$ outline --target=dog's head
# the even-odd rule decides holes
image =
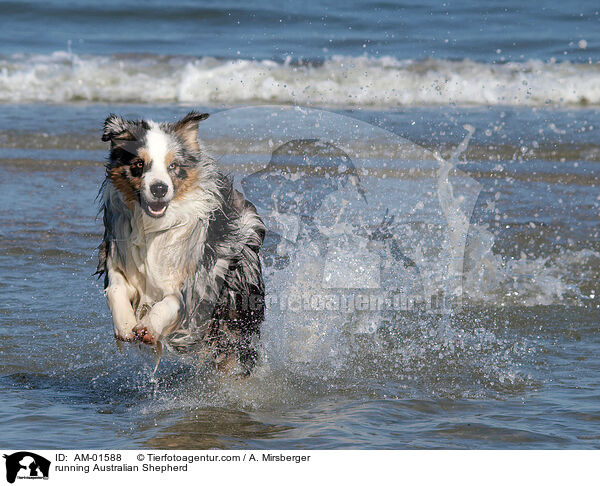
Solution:
[[[171,201],[183,197],[197,180],[201,155],[197,136],[198,124],[210,115],[191,112],[176,123],[157,123],[145,120],[131,121],[112,114],[105,121],[102,140],[111,142],[110,154],[107,166],[107,175],[117,190],[119,190],[128,204],[139,203],[142,208],[150,217],[157,218],[164,216]]]

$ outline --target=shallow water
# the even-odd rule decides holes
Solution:
[[[598,448],[600,441],[600,256],[599,219],[600,35],[598,9],[587,2],[545,2],[544,7],[514,2],[491,8],[472,1],[402,5],[391,2],[331,2],[323,6],[185,2],[109,2],[94,6],[75,0],[0,3],[0,412],[1,448],[81,448]],[[95,198],[103,177],[106,146],[99,140],[102,123],[108,113],[173,121],[192,108],[209,111],[212,117],[201,124],[201,137],[222,166],[257,205],[271,230],[262,254],[270,299],[324,292],[325,297],[340,297],[341,289],[372,295],[399,288],[411,295],[456,297],[442,312],[398,308],[355,312],[332,308],[281,308],[281,301],[270,302],[262,333],[260,362],[252,377],[242,380],[220,376],[193,357],[167,353],[153,377],[154,356],[132,344],[117,350],[101,284],[93,276],[101,230]],[[273,185],[272,157],[285,142],[319,138],[345,153],[357,173],[341,179],[332,171],[301,168],[305,153],[278,159],[290,177]],[[257,107],[268,103],[333,109],[331,113]]]
[[[261,363],[252,377],[244,381],[219,376],[190,357],[167,354],[153,380],[151,353],[128,345],[119,352],[112,338],[110,317],[99,282],[92,277],[101,229],[94,200],[103,175],[101,146],[96,128],[101,113],[118,110],[169,119],[180,107],[14,107],[33,124],[25,130],[5,129],[0,182],[2,249],[0,253],[2,390],[0,419],[3,447],[51,448],[56,447],[103,448],[153,447],[382,448],[430,447],[487,448],[589,448],[598,446],[599,352],[599,275],[597,159],[582,160],[577,153],[563,160],[506,158],[503,152],[488,148],[486,157],[459,164],[460,170],[476,179],[481,188],[470,222],[462,287],[465,305],[450,314],[403,312],[390,316],[369,313],[364,319],[346,313],[282,313],[273,305],[263,327]],[[523,112],[455,111],[451,122],[445,112],[418,109],[401,113],[363,112],[360,117],[399,130],[408,118],[419,121],[411,134],[439,147],[457,145],[465,132],[458,122],[470,119],[477,129],[466,154],[482,150],[481,132],[496,121],[522,116]],[[277,247],[267,245],[263,255],[270,294],[299,287],[304,266],[314,255],[298,251],[295,262],[280,270],[273,262]],[[402,179],[390,160],[352,161],[388,170],[386,179],[376,173],[361,179],[374,212],[378,206],[376,190],[404,194]],[[239,182],[261,167],[258,152],[220,158]],[[214,115],[214,148],[227,152],[218,115]],[[558,151],[579,144],[580,132],[567,130]],[[402,210],[407,201],[390,197],[386,206]],[[520,140],[508,135],[503,144],[518,146],[528,133],[525,129]],[[545,129],[549,119],[525,111]],[[595,123],[595,111],[577,113]],[[45,114],[61,120],[60,124],[47,125]],[[407,181],[413,194],[420,177]],[[572,112],[547,116],[567,120]],[[77,139],[79,152],[67,150]],[[419,263],[421,273],[429,271],[425,261]],[[446,132],[433,141],[429,134]],[[404,254],[416,259],[407,247]]]

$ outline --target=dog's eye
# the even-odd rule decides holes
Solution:
[[[143,173],[143,168],[144,164],[143,160],[139,159],[136,159],[131,162],[130,168],[131,176],[134,177],[141,177]]]
[[[168,168],[170,170],[175,170],[178,166],[178,164],[174,162],[170,164]]]

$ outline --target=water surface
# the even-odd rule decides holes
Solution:
[[[389,3],[336,2],[315,6],[190,2],[105,2],[102,6],[70,0],[45,2],[5,2],[0,5],[0,266],[0,446],[13,449],[82,448],[597,448],[600,443],[600,307],[599,168],[600,36],[598,9],[588,3],[545,2],[546,6],[513,4],[491,7],[468,1],[412,6]],[[395,315],[283,314],[272,308],[263,327],[261,361],[252,378],[240,380],[219,376],[190,356],[167,354],[153,378],[153,355],[132,345],[117,349],[101,284],[92,277],[102,230],[95,199],[102,178],[106,145],[99,141],[102,123],[109,112],[173,121],[192,108],[211,111],[214,120],[226,120],[225,108],[266,103],[319,107],[381,127],[429,150],[419,160],[394,154],[397,147],[365,137],[348,144],[369,155],[352,163],[371,169],[360,177],[370,205],[362,210],[374,225],[388,209],[398,215],[392,233],[403,236],[401,249],[432,282],[444,275],[427,254],[436,248],[418,217],[438,204],[435,150],[448,158],[465,136],[465,123],[476,130],[467,148],[455,161],[464,180],[478,183],[472,210],[449,219],[457,228],[468,215],[465,264],[460,280],[464,302],[451,313],[402,312]],[[281,242],[273,235],[263,251],[268,292],[273,295],[310,285],[310,269],[327,267],[328,259],[298,246],[283,260]],[[206,143],[238,184],[267,165],[272,155],[258,142],[215,122]],[[267,116],[253,118],[235,110],[234,121],[258,132],[278,129]],[[412,196],[428,187],[435,192],[415,214]],[[338,207],[321,204],[314,209],[324,221],[337,215]],[[256,199],[269,201],[269,188],[258,185]],[[327,180],[311,176],[308,182],[318,190]],[[288,223],[265,210],[278,229]],[[337,278],[352,279],[342,264]],[[354,228],[350,235],[360,241],[364,230]],[[410,174],[407,162],[425,170]]]

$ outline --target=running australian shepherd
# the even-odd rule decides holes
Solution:
[[[257,360],[257,341],[264,316],[264,287],[259,252],[265,233],[265,227],[254,206],[233,188],[232,180],[221,172],[198,140],[198,124],[209,115],[192,112],[176,123],[158,123],[144,120],[130,121],[111,114],[105,121],[102,140],[111,142],[105,178],[99,194],[105,230],[99,253],[98,275],[104,275],[104,287],[113,320],[115,338],[124,341],[137,341],[160,348],[163,344],[178,351],[199,350],[221,368],[249,374]]]

